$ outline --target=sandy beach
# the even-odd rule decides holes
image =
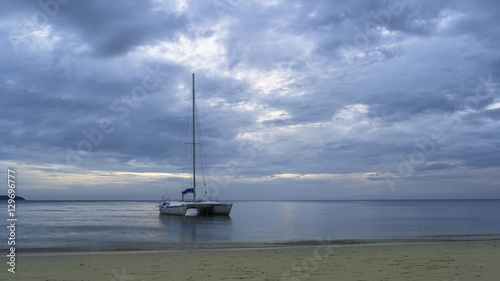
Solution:
[[[283,247],[273,248],[215,249],[167,251],[70,253],[39,253],[18,255],[15,275],[6,271],[2,275],[2,280],[61,280],[229,280],[436,280],[444,281],[479,280],[497,280],[500,275],[498,264],[500,257],[500,241],[485,241],[481,242],[467,242],[391,245],[366,245],[336,246],[328,245]]]

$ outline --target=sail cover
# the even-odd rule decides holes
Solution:
[[[194,193],[194,188],[188,188],[183,191],[182,190],[182,194],[193,193]]]

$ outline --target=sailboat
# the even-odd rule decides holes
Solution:
[[[192,187],[188,188],[181,192],[182,196],[182,201],[172,201],[168,199],[163,200],[158,206],[161,214],[172,215],[179,215],[183,216],[190,215],[229,215],[232,208],[233,203],[223,203],[216,201],[208,200],[201,200],[197,199],[196,170],[196,135],[195,122],[196,118],[195,103],[195,76],[193,72],[192,80],[193,78],[192,105],[192,144],[193,157],[192,178]],[[193,194],[192,200],[185,199],[186,194]]]

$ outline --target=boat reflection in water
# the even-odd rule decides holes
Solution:
[[[232,234],[233,232],[231,218],[228,216],[168,216],[160,215],[158,216],[161,226],[165,228],[165,234],[167,239],[172,242],[183,243],[206,243],[229,242],[233,240]]]

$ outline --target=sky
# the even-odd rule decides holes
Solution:
[[[16,171],[17,194],[31,200],[92,200],[180,198],[181,180],[190,177],[177,156],[184,146],[179,140],[190,105],[192,72],[196,75],[196,103],[203,135],[203,143],[209,194],[221,200],[333,200],[356,199],[467,199],[500,198],[500,36],[500,1],[349,1],[229,0],[197,1],[179,0],[111,1],[43,0],[39,1],[2,1],[0,13],[0,165],[6,174],[8,167]]]

